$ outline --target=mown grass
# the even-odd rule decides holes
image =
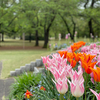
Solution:
[[[0,42],[0,46],[24,46],[22,45],[29,46],[35,46],[35,42],[33,39],[30,43],[28,40],[22,41],[24,40],[12,39],[5,39],[5,41],[4,42]],[[57,40],[51,40],[50,39],[49,44],[52,44],[57,43],[58,45],[61,44],[65,43],[69,45],[73,42],[71,40],[69,37],[66,41],[66,39],[62,39],[61,41]],[[94,42],[90,39],[88,38],[76,38],[76,41],[84,41],[88,43],[90,42]],[[41,46],[42,47],[44,43],[44,41],[40,41],[39,39],[39,46]],[[94,43],[95,42],[100,41],[100,39],[95,39]]]
[[[20,66],[25,66],[25,64],[28,64],[32,61],[36,61],[34,60],[39,59],[42,57],[40,56],[45,56],[51,54],[51,51],[44,50],[40,51],[42,50],[29,50],[27,51],[22,50],[18,51],[0,51],[0,61],[2,61],[3,65],[2,71],[1,78],[5,78],[9,76],[10,75],[10,71],[14,71],[16,68],[20,68]]]
[[[22,45],[27,46],[35,46],[35,41],[32,40],[30,43],[28,40],[24,40],[23,42],[23,40],[11,39],[5,39],[4,42],[0,42],[0,46],[24,46]],[[39,41],[39,45],[42,46],[43,46],[44,41]]]

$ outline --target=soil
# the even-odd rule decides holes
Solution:
[[[0,50],[45,50],[47,49],[39,46],[32,46],[34,47],[30,46],[21,47],[23,46],[0,46]]]

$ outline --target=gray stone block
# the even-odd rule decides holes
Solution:
[[[20,69],[15,69],[16,75],[17,76],[21,74],[21,73]]]
[[[16,76],[16,72],[14,71],[10,71],[10,76]]]
[[[44,73],[45,71],[45,69],[44,68],[40,68],[38,69],[39,71],[40,72]]]
[[[25,71],[27,71],[25,72],[30,71],[30,64],[26,64],[25,67]]]
[[[25,70],[25,66],[21,66],[20,69],[21,73],[23,73],[27,70]]]
[[[35,67],[34,66],[34,70],[33,74],[38,74],[39,72],[39,70]]]
[[[33,74],[38,74],[40,72],[33,72]]]
[[[43,64],[42,59],[36,59],[36,63],[37,67],[39,67],[43,66]]]
[[[36,67],[36,62],[31,62],[30,67],[30,71],[34,71],[34,67]]]
[[[34,67],[34,72],[39,72],[38,68]]]

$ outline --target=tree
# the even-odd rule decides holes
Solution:
[[[90,33],[92,33],[93,37],[94,35],[93,40],[94,40],[96,33],[95,35],[96,31],[94,31],[95,29],[94,28],[95,24],[96,24],[100,25],[100,21],[98,19],[99,19],[99,16],[100,14],[98,9],[100,9],[100,2],[97,1],[99,0],[83,0],[79,2],[84,5],[84,8],[82,14],[83,18],[87,19],[88,21],[89,32],[89,36],[90,38]],[[96,21],[98,20],[98,22]],[[98,26],[97,25],[97,27],[98,27]]]
[[[14,9],[15,0],[11,1],[12,0],[4,0],[6,1],[1,0],[0,3],[0,13],[1,11],[0,16],[0,33],[2,33],[2,41],[4,41],[3,37],[4,33],[8,33],[7,32],[9,33],[8,27],[9,27],[17,16],[14,15],[15,11],[14,12],[15,7]],[[5,19],[6,19],[6,20],[5,21]]]

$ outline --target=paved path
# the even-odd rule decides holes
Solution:
[[[10,100],[8,99],[7,98],[7,97],[9,94],[11,84],[14,83],[14,79],[13,78],[1,79],[1,75],[2,67],[2,62],[0,62],[0,100],[4,100],[2,98],[4,95],[6,98],[6,100]]]

